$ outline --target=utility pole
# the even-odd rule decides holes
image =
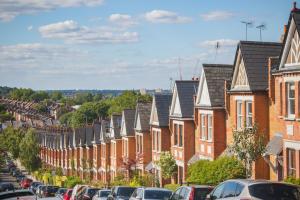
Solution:
[[[247,40],[248,35],[247,37],[248,27],[251,27],[253,24],[253,22],[249,21],[241,21],[241,23],[245,24],[246,38],[246,42]]]

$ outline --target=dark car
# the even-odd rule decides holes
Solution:
[[[36,199],[36,196],[31,191],[27,190],[17,190],[15,191],[11,191],[0,193],[0,199],[27,199],[25,200],[33,199],[31,200]]]
[[[42,190],[42,195],[40,196],[45,197],[54,197],[59,188],[60,187],[56,186],[49,185],[47,186]]]
[[[81,194],[79,198],[78,196],[78,200],[91,200],[93,197],[97,192],[98,190],[99,192],[100,188],[95,188],[87,187],[83,190],[82,195]]]
[[[111,193],[108,197],[107,199],[110,200],[118,200],[120,199],[125,200],[129,200],[130,197],[135,190],[137,188],[133,187],[121,186],[116,186],[118,187],[113,187]]]
[[[67,190],[67,188],[59,188],[55,194],[55,197],[62,199],[63,199],[63,197]]]
[[[177,189],[173,194],[170,199],[173,200],[205,200],[207,195],[213,190],[213,187],[209,186],[201,185],[197,185],[193,186],[182,186]]]
[[[151,187],[145,188],[141,187],[143,188],[137,188],[133,193],[130,198],[130,200],[168,200],[172,194],[172,191],[171,191],[167,189],[161,188],[157,188]]]
[[[41,182],[32,182],[29,188],[32,192],[36,193],[36,190],[39,185],[43,185],[42,184]]]
[[[15,189],[13,184],[11,183],[0,183],[0,192],[11,191],[13,191]]]
[[[300,187],[295,185],[278,182],[274,182],[265,180],[261,180],[239,179],[235,179],[233,180],[229,180],[224,182],[220,184],[208,195],[207,194],[207,199],[212,200],[222,200],[229,199],[231,200],[250,199],[277,200],[300,200]]]

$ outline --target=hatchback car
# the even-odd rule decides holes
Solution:
[[[72,193],[73,189],[68,189],[63,196],[63,200],[70,200]]]
[[[135,191],[136,188],[134,187],[120,186],[116,186],[118,187],[113,187],[111,191],[111,193],[108,197],[107,199],[110,200],[129,200],[129,199],[134,191]]]
[[[0,183],[0,192],[11,191],[13,191],[15,189],[13,184],[12,183],[8,183],[2,182],[4,183]]]
[[[193,186],[182,186],[177,189],[173,194],[170,199],[173,200],[205,200],[208,193],[209,194],[213,189],[213,187],[204,185],[197,185]]]
[[[79,197],[78,196],[77,200],[92,200],[93,196],[97,193],[98,190],[99,192],[100,188],[97,188],[85,187],[83,191]]]
[[[166,189],[158,188],[137,188],[133,193],[130,198],[130,200],[147,200],[145,199],[152,200],[168,200],[172,194],[172,191]]]
[[[103,190],[100,190],[94,195],[93,200],[107,200],[107,198],[111,192],[111,190],[107,190],[101,189]]]
[[[37,188],[40,184],[41,185],[43,184],[40,182],[32,182],[29,188],[32,192],[36,193]]]
[[[246,200],[253,200],[251,199],[260,200],[300,200],[300,187],[298,186],[284,183],[267,181],[267,180],[242,180],[235,179],[237,180],[229,180],[222,183],[217,186],[207,197],[207,199],[214,200],[239,200],[241,199]]]
[[[28,178],[24,178],[20,183],[20,186],[24,189],[28,189],[33,181],[33,180]]]

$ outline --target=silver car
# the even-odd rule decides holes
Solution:
[[[149,187],[151,188],[138,188],[134,191],[129,200],[165,200],[169,199],[172,194],[172,191],[166,189],[160,188],[154,188]]]
[[[229,180],[224,182],[220,184],[207,196],[207,200],[241,200],[239,199],[248,200],[300,200],[300,187],[295,185],[283,183],[264,180],[252,180],[236,179],[234,180]]]
[[[98,191],[96,191],[98,192],[94,195],[93,200],[107,200],[107,198],[111,192],[111,190],[108,190],[102,189]]]

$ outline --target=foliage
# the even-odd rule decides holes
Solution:
[[[134,175],[129,184],[130,186],[134,187],[138,187],[142,186],[147,187],[151,187],[153,182],[154,182],[154,176],[150,174],[147,174],[143,176],[139,176],[137,173],[136,175]]]
[[[43,103],[38,103],[33,105],[33,109],[34,109],[39,112],[42,113],[47,113],[48,110],[46,105]]]
[[[161,168],[162,176],[163,178],[167,179],[173,177],[174,173],[175,174],[177,167],[176,162],[172,155],[169,151],[164,151],[166,152],[162,152],[160,156],[160,160],[157,163],[160,168]]]
[[[14,89],[6,86],[0,86],[0,96],[6,96],[4,97],[8,96],[8,95],[10,92],[11,91]]]
[[[64,186],[68,188],[72,188],[76,185],[78,184],[82,184],[82,181],[79,177],[75,176],[70,176],[68,177],[67,178],[67,179],[64,184]]]
[[[29,101],[30,100],[30,96],[35,92],[31,89],[27,89],[23,88],[17,89],[19,88],[15,88],[9,92],[9,97],[15,100]]]
[[[297,178],[289,176],[290,177],[288,177],[283,181],[285,182],[297,185],[300,185],[300,178]]]
[[[59,120],[61,124],[70,125],[71,123],[72,118],[73,114],[73,112],[69,112],[67,113],[66,113],[60,116],[59,119]]]
[[[230,148],[235,155],[236,155],[238,159],[242,161],[246,169],[246,176],[247,178],[251,177],[252,171],[252,165],[254,161],[255,161],[264,154],[266,149],[265,145],[265,141],[264,134],[258,132],[258,128],[256,124],[254,124],[252,128],[246,128],[246,127],[240,130],[234,130],[233,133],[233,143],[231,147]]]
[[[15,129],[12,127],[7,127],[0,135],[0,139],[1,147],[7,150],[11,153],[13,158],[16,159],[19,157],[20,151],[19,145],[21,142],[24,136],[24,132],[20,129]]]
[[[165,187],[164,188],[168,189],[172,191],[175,191],[179,186],[180,188],[180,184],[167,184],[163,186]]]
[[[122,173],[118,174],[116,175],[118,176],[116,176],[111,184],[113,186],[127,186],[128,184],[128,182],[127,182],[125,177],[124,174],[120,174]]]
[[[5,112],[1,113],[0,114],[0,122],[10,121],[15,119],[10,113],[6,112],[4,113]]]
[[[39,155],[40,150],[39,145],[34,129],[29,129],[27,132],[19,145],[20,149],[20,159],[24,167],[30,172],[37,170],[41,165],[41,161],[38,155]]]
[[[63,176],[63,171],[61,167],[57,167],[55,170],[55,175],[59,176]]]
[[[245,169],[242,163],[238,160],[233,157],[229,157],[223,156],[225,157],[220,157],[217,159],[213,161],[205,160],[201,160],[195,163],[194,163],[188,167],[188,176],[187,181],[199,184],[216,185],[223,181],[228,179],[241,178],[245,178]]]
[[[54,101],[58,101],[62,99],[63,97],[62,93],[58,91],[54,91],[50,93],[50,98]]]
[[[30,95],[29,100],[36,102],[40,102],[44,100],[49,99],[49,96],[47,92],[43,91],[37,91],[39,92],[34,92],[34,93]]]

